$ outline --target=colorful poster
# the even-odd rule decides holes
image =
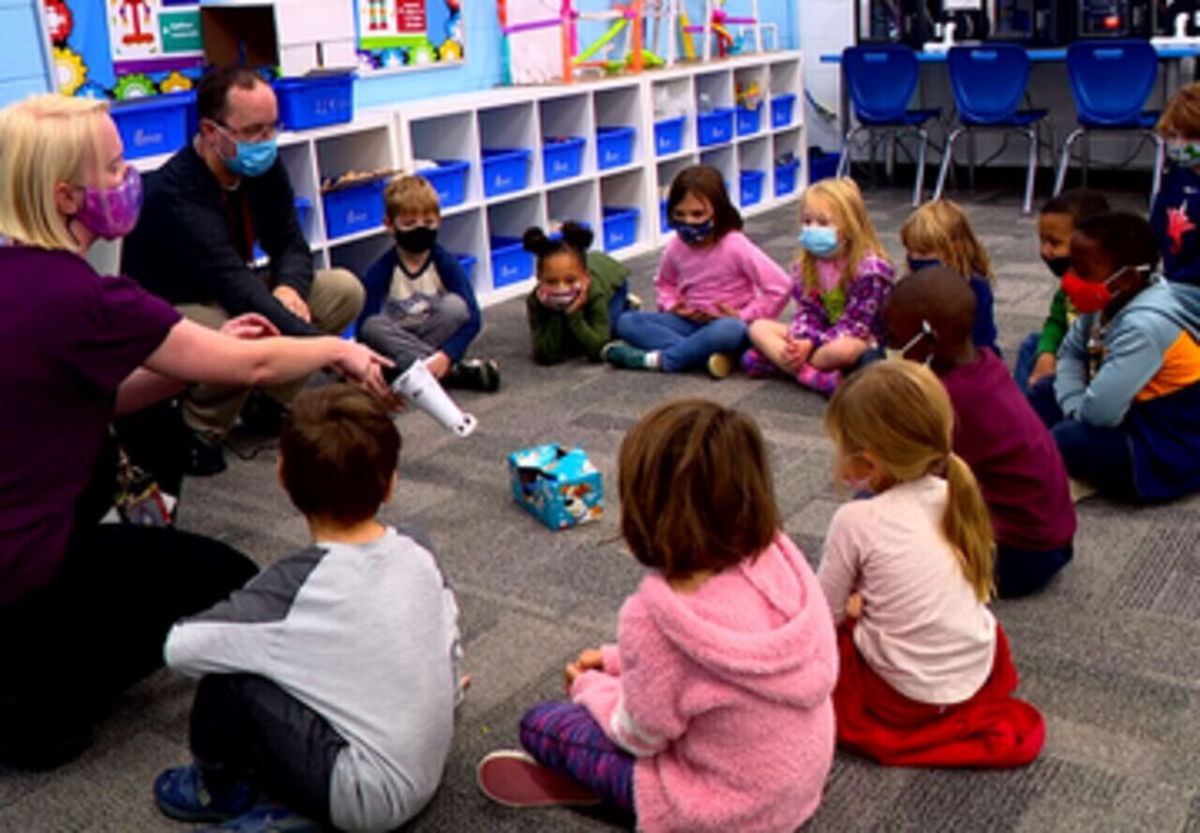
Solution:
[[[54,48],[55,68],[59,91],[67,95],[111,98],[120,100],[188,90],[193,87],[204,63],[198,0],[43,0]]]
[[[451,61],[462,61],[464,52],[462,30],[462,0],[355,0],[359,42],[360,69],[365,71],[393,69]]]

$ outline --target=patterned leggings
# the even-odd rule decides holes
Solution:
[[[538,762],[550,769],[569,776],[596,794],[606,804],[632,815],[634,811],[633,789],[634,757],[615,745],[607,736],[585,707],[568,702],[554,701],[535,705],[522,718],[519,731],[521,744]]]

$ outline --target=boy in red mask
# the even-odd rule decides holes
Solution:
[[[1071,267],[1063,277],[1062,290],[1080,313],[1059,350],[1056,376],[1041,380],[1030,391],[1030,401],[1051,430],[1070,475],[1105,492],[1139,500],[1167,500],[1200,487],[1200,294],[1167,282],[1154,272],[1160,254],[1151,226],[1139,215],[1115,212],[1090,217],[1077,226],[1070,243]]]

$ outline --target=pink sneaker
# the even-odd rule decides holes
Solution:
[[[499,750],[484,756],[477,768],[477,781],[482,792],[495,802],[511,807],[530,807],[560,805],[594,805],[600,803],[600,799],[573,779],[542,766],[526,753],[518,750]]]
[[[756,349],[750,348],[743,352],[740,362],[743,371],[751,378],[765,378],[774,375],[779,369],[769,359]]]
[[[826,397],[831,397],[843,378],[840,371],[821,372],[806,363],[797,374],[796,379],[802,385]]]

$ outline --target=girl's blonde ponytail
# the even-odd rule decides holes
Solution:
[[[943,532],[958,556],[964,575],[981,602],[987,602],[994,594],[993,570],[994,566],[994,538],[989,514],[973,473],[965,461],[955,453],[949,453],[946,464],[946,478],[948,485],[948,498],[943,520]]]

